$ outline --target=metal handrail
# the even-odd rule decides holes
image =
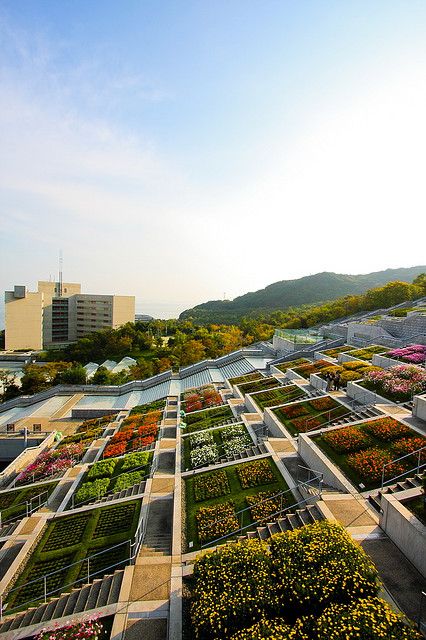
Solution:
[[[2,519],[2,513],[0,510],[0,527],[1,527],[17,520],[19,520],[25,517],[29,517],[29,515],[46,504],[48,500],[49,496],[49,491],[45,491],[29,499],[31,500],[21,502],[16,505],[11,505],[13,508],[21,506],[26,504],[25,516],[21,513],[17,514],[16,516],[4,521]],[[48,496],[44,502],[40,502],[32,509],[32,502],[37,498],[41,498],[41,496]]]
[[[426,467],[426,463],[421,463],[422,452],[426,450],[426,445],[412,452],[406,454],[389,462],[384,464],[382,468],[381,489],[386,485],[391,483],[400,478],[416,470],[417,474],[424,467]],[[408,470],[403,473],[393,477],[385,481],[385,469],[390,465],[398,462],[409,457],[416,455],[416,453],[418,457],[418,461],[416,466]]]
[[[260,501],[235,513],[235,515],[238,519],[241,514],[241,526],[231,532],[211,541],[205,543],[201,545],[201,549],[205,548],[205,547],[214,545],[245,530],[258,526],[263,522],[264,518],[262,518],[253,523],[243,526],[242,525],[242,514],[246,511],[250,510],[254,507],[265,502],[273,500],[281,496],[281,505],[282,503],[282,496],[292,491],[290,488]],[[308,497],[304,498],[293,504],[279,510],[267,516],[271,519],[271,520],[279,515],[306,503],[312,499],[312,495]],[[309,486],[311,482],[318,479],[320,483],[320,487],[318,497],[321,496],[322,488],[323,474],[320,475],[306,482],[301,482],[298,484]],[[222,518],[216,522],[218,523],[228,519],[226,518]]]
[[[78,578],[74,581],[61,586],[48,592],[47,589],[47,581],[48,577],[67,570],[79,564],[82,565],[87,562],[87,584],[90,583],[90,579],[102,572],[105,576],[106,571],[124,563],[132,562],[136,557],[146,531],[146,524],[144,525],[144,518],[141,518],[132,540],[129,539],[70,564],[57,570],[48,573],[25,584],[27,586],[43,580],[43,595],[44,603],[47,603],[47,597],[64,590],[74,585],[83,581],[83,578]],[[98,557],[105,553],[109,553],[112,550],[123,546],[129,544],[129,553],[128,557],[94,572],[90,572],[90,562],[93,558]],[[37,602],[43,598],[37,596],[29,600],[8,611],[8,614],[21,609],[26,605]],[[5,608],[3,605],[3,595],[0,595],[0,622],[2,622]],[[12,592],[22,590],[22,585],[9,590],[6,596],[9,597]]]

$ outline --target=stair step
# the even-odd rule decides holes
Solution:
[[[60,618],[62,615],[68,601],[69,596],[68,595],[64,595],[58,599],[57,603],[52,615],[52,618]]]
[[[275,522],[271,523],[267,523],[267,529],[268,529],[271,536],[277,534],[275,533],[280,533],[280,529],[278,524]]]
[[[89,594],[91,589],[91,585],[86,585],[81,589],[73,610],[73,613],[78,613],[82,611],[86,610],[86,607]]]
[[[0,633],[3,633],[7,631],[13,623],[14,619],[9,619],[4,622],[3,625],[0,626]]]
[[[33,618],[32,616],[31,624],[35,624],[40,622],[47,607],[47,604],[42,604],[42,605],[38,607],[35,611]]]
[[[87,604],[86,609],[89,610],[95,608],[97,600],[101,587],[102,583],[102,579],[95,579],[92,584],[91,587],[90,592],[87,599]]]
[[[123,572],[116,572],[113,576],[110,592],[108,598],[108,604],[110,604],[118,602],[122,582]]]
[[[299,523],[297,518],[295,514],[293,513],[288,513],[287,516],[286,516],[292,530],[299,528]]]
[[[262,527],[257,527],[257,529],[258,537],[262,540],[267,540],[269,537],[269,530],[264,526],[260,526]]]
[[[71,615],[74,612],[76,604],[80,594],[80,590],[78,589],[74,589],[70,594],[68,598],[68,600],[63,611],[63,616]]]
[[[304,509],[299,509],[295,511],[297,515],[303,526],[311,523],[312,522],[310,516],[309,511],[308,511]]]
[[[51,600],[48,604],[40,621],[41,622],[49,621],[52,617],[52,615],[57,603],[57,599]],[[22,626],[27,626],[23,624],[22,624]]]
[[[289,527],[288,522],[286,518],[279,518],[277,521],[279,527],[281,531],[281,532],[285,532],[289,530]]]
[[[103,578],[101,586],[98,595],[95,608],[101,607],[107,605],[108,596],[112,580],[112,575],[108,575]]]

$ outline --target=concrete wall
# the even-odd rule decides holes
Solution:
[[[347,385],[347,396],[353,399],[362,404],[391,404],[393,402],[379,395],[374,392],[370,391],[359,385],[355,382],[350,381]]]
[[[414,397],[413,416],[417,418],[426,422],[426,394],[422,394],[424,395],[419,395]]]
[[[15,297],[15,291],[5,291],[5,347],[7,350],[30,349],[42,349],[43,344],[42,335],[42,323],[43,293],[35,293],[25,292],[24,297]]]
[[[415,488],[395,494],[384,494],[381,500],[382,512],[380,518],[380,526],[391,539],[424,577],[426,579],[426,528],[404,505],[402,501],[418,496],[422,493],[420,488]]]
[[[356,494],[357,490],[335,465],[334,465],[312,440],[310,436],[300,433],[298,439],[298,451],[299,455],[307,466],[315,470],[323,473],[325,483],[337,489],[346,493]],[[320,433],[319,430],[311,434],[314,435]]]
[[[403,364],[405,364],[397,360],[390,358],[381,355],[375,354],[372,359],[372,364],[373,366],[377,366],[386,369],[395,366]]]

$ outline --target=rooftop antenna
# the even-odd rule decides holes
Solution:
[[[63,281],[62,272],[63,265],[63,261],[62,248],[59,252],[59,284],[58,297],[62,297],[62,290],[63,286],[62,285]]]

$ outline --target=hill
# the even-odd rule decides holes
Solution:
[[[371,288],[378,287],[393,281],[401,281],[410,282],[421,273],[426,272],[426,265],[406,268],[391,269],[365,274],[352,275],[329,272],[323,272],[293,280],[284,280],[269,285],[263,289],[240,296],[231,301],[216,300],[203,303],[181,313],[178,319],[185,319],[189,318],[202,323],[216,322],[221,323],[230,323],[239,321],[243,316],[254,316],[267,312],[332,300],[343,296],[360,294]]]

